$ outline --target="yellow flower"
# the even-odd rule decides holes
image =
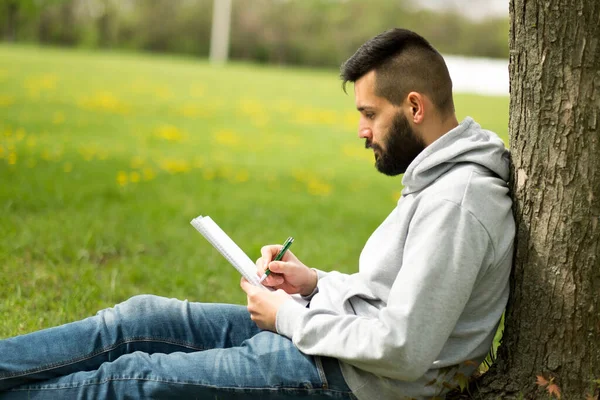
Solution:
[[[0,107],[7,107],[13,104],[14,104],[14,97],[10,96],[2,95],[0,95]]]
[[[187,172],[191,169],[189,161],[183,160],[172,160],[164,160],[160,162],[160,168],[172,174],[177,173],[183,173]]]
[[[154,93],[159,99],[164,100],[168,100],[172,98],[173,97],[173,93],[169,87],[164,85],[155,88]]]
[[[68,173],[72,171],[73,167],[72,163],[68,162],[67,162],[63,164],[63,169],[65,173]]]
[[[8,156],[8,164],[11,165],[15,165],[17,161],[17,154],[13,152],[10,152]]]
[[[399,202],[397,201],[399,200],[401,196],[401,192],[399,191],[394,191],[393,194],[393,199],[395,202]]]
[[[176,112],[180,115],[187,117],[195,117],[200,115],[200,111],[199,107],[194,104],[186,104],[176,110]]]
[[[119,100],[115,95],[110,92],[104,91],[100,91],[88,98],[82,98],[79,102],[80,107],[91,110],[95,110],[125,115],[129,114],[130,107]]]
[[[152,168],[146,167],[148,168],[144,168],[143,173],[143,177],[144,181],[149,181],[155,178],[156,174]]]
[[[156,136],[166,140],[176,142],[180,142],[186,139],[187,135],[176,127],[172,125],[163,125],[156,130]]]
[[[60,112],[55,112],[53,118],[53,123],[57,125],[60,124],[62,124],[65,120],[65,118],[64,113]]]
[[[240,170],[235,176],[235,181],[238,182],[245,182],[249,180],[249,173],[245,170]]]
[[[124,171],[119,171],[117,175],[117,182],[120,186],[124,187],[123,186],[127,185],[128,181],[128,174]]]
[[[236,146],[241,143],[241,137],[234,132],[230,130],[221,130],[214,133],[214,139],[217,143],[228,146]]]
[[[330,194],[332,190],[332,186],[315,178],[312,178],[307,184],[308,192],[313,195],[322,196],[326,196]]]
[[[17,141],[21,141],[25,138],[26,134],[26,133],[25,129],[21,128],[18,128],[15,132],[15,137]]]

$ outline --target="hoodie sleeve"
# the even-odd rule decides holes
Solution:
[[[443,347],[455,326],[470,296],[477,276],[483,264],[493,258],[493,249],[487,232],[480,222],[468,211],[453,202],[440,199],[428,205],[424,205],[414,214],[405,243],[401,269],[392,285],[387,304],[374,319],[356,315],[340,315],[330,310],[301,308],[292,302],[285,302],[278,312],[276,326],[279,333],[291,338],[299,350],[307,354],[334,357],[354,366],[381,376],[408,381],[417,379],[429,369]]]

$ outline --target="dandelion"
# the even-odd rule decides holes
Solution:
[[[26,145],[29,147],[35,147],[37,143],[36,138],[31,136],[27,138]]]
[[[200,115],[200,111],[199,107],[194,104],[186,104],[176,110],[177,113],[185,117],[196,117]]]
[[[186,139],[187,135],[176,127],[172,125],[163,125],[156,130],[156,136],[165,140],[175,142],[180,142]]]
[[[25,138],[26,134],[25,130],[22,128],[18,128],[15,132],[15,138],[17,141],[21,141]]]
[[[215,131],[214,135],[214,140],[218,143],[222,145],[231,146],[236,146],[240,144],[241,140],[240,136],[234,132],[230,130],[220,130],[216,132]]]
[[[146,167],[148,168],[144,168],[142,172],[144,181],[149,181],[155,178],[156,174],[152,168]]]
[[[110,92],[104,91],[94,93],[90,98],[82,98],[79,102],[79,107],[95,111],[101,111],[123,115],[129,115],[130,107],[119,100],[115,95]]]
[[[180,173],[184,173],[188,172],[191,168],[189,162],[184,160],[164,160],[159,163],[161,169],[171,174]]]
[[[319,196],[326,196],[330,194],[332,190],[332,186],[328,184],[317,179],[313,178],[307,184],[308,193],[312,195]]]
[[[63,166],[63,171],[66,173],[70,173],[72,171],[73,167],[72,163],[68,162],[65,162]]]
[[[55,89],[57,80],[58,80],[57,76],[52,74],[46,74],[27,78],[24,84],[25,88],[28,89],[30,96],[34,98],[39,98],[41,91],[46,90],[51,90]]]
[[[262,103],[254,99],[244,99],[240,101],[239,107],[239,111],[244,115],[250,116],[261,115],[266,115],[266,110]]]
[[[15,165],[17,162],[17,154],[14,152],[10,152],[8,156],[8,164],[11,165]]]
[[[358,114],[355,112],[345,112],[342,118],[342,123],[345,128],[349,129],[353,129],[357,127],[358,125]]]
[[[0,95],[0,107],[7,107],[12,105],[13,103],[14,105],[14,97],[5,95]]]
[[[171,90],[168,86],[162,86],[155,88],[154,93],[159,99],[164,100],[170,100],[174,96],[172,91]]]
[[[53,124],[57,125],[62,124],[65,120],[65,118],[64,113],[60,112],[55,112],[53,118]]]
[[[4,156],[5,151],[4,147],[0,144],[0,158],[1,160]]]
[[[119,171],[116,179],[118,184],[122,187],[126,186],[128,182],[128,176],[127,172],[123,171]]]
[[[85,161],[91,161],[93,158],[95,154],[95,150],[93,148],[87,147],[80,147],[77,151],[81,154]]]
[[[241,183],[246,182],[249,180],[249,174],[246,170],[242,170],[238,172],[237,173],[234,178],[235,182]]]

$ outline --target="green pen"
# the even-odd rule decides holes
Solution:
[[[284,243],[283,246],[273,261],[280,261],[283,257],[285,253],[289,248],[295,239],[293,237],[289,237]],[[262,283],[267,277],[272,272],[267,268],[264,273],[260,279],[260,283]]]

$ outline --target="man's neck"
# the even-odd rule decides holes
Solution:
[[[424,130],[423,138],[425,142],[426,146],[428,146],[446,133],[455,128],[459,125],[456,115],[453,112],[451,115],[444,118],[440,118]]]

